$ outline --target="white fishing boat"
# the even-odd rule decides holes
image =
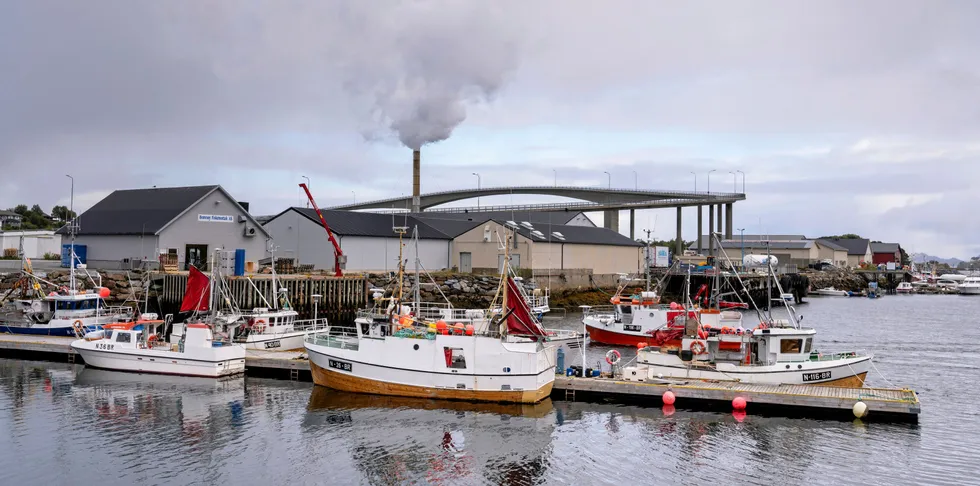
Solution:
[[[30,260],[25,257],[22,249],[22,276],[15,287],[9,291],[6,297],[15,290],[21,290],[22,298],[4,302],[0,316],[0,332],[16,334],[48,335],[53,336],[80,336],[89,331],[101,328],[105,324],[132,318],[132,309],[128,307],[107,307],[105,300],[110,294],[109,289],[101,286],[101,276],[96,274],[95,278],[85,270],[93,290],[80,290],[76,275],[76,266],[80,264],[72,244],[68,286],[59,286],[34,275]],[[43,285],[58,289],[45,295],[41,289]]]
[[[814,347],[815,329],[803,328],[793,306],[786,304],[789,319],[775,319],[772,314],[755,308],[760,318],[760,325],[750,330],[726,328],[719,329],[705,326],[697,313],[687,313],[660,332],[656,345],[638,348],[636,366],[624,368],[623,376],[630,380],[686,379],[732,381],[765,384],[808,384],[853,387],[862,387],[871,365],[872,355],[858,352],[820,353]],[[778,291],[783,293],[778,279],[772,278]],[[776,274],[770,267],[771,277]]]
[[[243,373],[245,368],[245,348],[241,345],[216,340],[209,325],[204,323],[187,324],[183,327],[179,342],[175,345],[164,341],[161,330],[166,321],[149,318],[142,318],[131,322],[108,324],[101,330],[88,333],[84,338],[72,342],[70,347],[84,359],[86,366],[110,370],[202,377],[219,377]]]
[[[224,305],[222,309],[216,310],[215,315],[211,320],[217,334],[234,342],[244,345],[246,349],[271,350],[289,350],[302,349],[305,337],[315,331],[325,329],[328,323],[325,318],[317,318],[314,310],[314,319],[298,320],[299,313],[293,309],[285,286],[279,286],[277,277],[273,270],[272,279],[272,291],[274,295],[271,304],[250,279],[248,281],[267,307],[259,307],[245,313],[239,309],[219,270],[214,268],[211,279],[215,282],[214,287],[219,294]],[[188,289],[207,286],[209,281],[207,276],[195,269],[189,274]],[[185,300],[181,308],[181,313],[197,309],[198,300],[187,298],[185,294]],[[174,323],[171,335],[171,343],[175,343],[183,331],[183,323]],[[275,267],[274,255],[271,264]]]
[[[957,286],[958,293],[962,295],[980,295],[980,277],[968,277],[964,279]]]
[[[903,281],[898,284],[896,288],[896,293],[901,294],[910,294],[915,293],[915,288],[912,283]]]
[[[391,316],[373,312],[361,313],[353,328],[329,326],[327,330],[311,334],[305,342],[314,382],[319,385],[345,391],[386,395],[499,402],[537,403],[550,395],[555,376],[556,346],[547,342],[545,332],[534,318],[529,306],[506,271],[501,277],[502,313],[469,324],[426,321],[420,317],[405,313],[401,293],[404,268],[404,262],[399,267],[398,298],[390,300]],[[400,228],[399,235],[403,235],[406,228]],[[504,245],[505,255],[510,245]]]
[[[849,292],[844,290],[840,290],[833,287],[827,287],[815,290],[809,292],[809,295],[822,296],[841,296],[845,297],[849,295]]]

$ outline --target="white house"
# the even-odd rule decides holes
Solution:
[[[32,259],[41,259],[47,254],[57,255],[60,259],[61,251],[61,236],[50,230],[27,230],[25,231],[0,231],[0,253],[6,250],[15,249],[19,251],[22,239],[23,241],[23,250],[26,257]]]

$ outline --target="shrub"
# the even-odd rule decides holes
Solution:
[[[58,254],[49,252],[43,255],[43,259],[46,260],[60,260],[61,258],[62,257]]]

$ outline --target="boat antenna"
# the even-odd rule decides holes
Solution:
[[[276,263],[276,259],[275,255],[276,247],[273,241],[270,240],[269,243],[271,258],[271,266],[272,270],[271,274],[272,278],[272,288],[273,306],[273,310],[278,310],[279,306],[279,301],[277,284]]]
[[[414,305],[413,307],[416,312],[416,317],[420,316],[419,308],[420,298],[420,277],[419,273],[420,261],[418,250],[419,245],[418,236],[418,227],[417,225],[413,227],[413,240],[415,247],[415,268],[414,301]]]

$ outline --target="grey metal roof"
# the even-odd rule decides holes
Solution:
[[[633,240],[613,230],[599,227],[568,225],[536,225],[532,223],[533,230],[527,229],[517,221],[513,221],[518,224],[517,232],[522,236],[532,241],[539,242],[604,245],[641,247],[643,244]],[[542,234],[543,238],[536,237],[531,234],[532,231],[538,231]],[[499,224],[506,225],[507,220],[493,220]],[[557,238],[553,232],[559,232],[564,239]]]
[[[342,236],[397,237],[392,227],[405,226],[409,228],[407,236],[411,235],[412,231],[417,225],[420,239],[451,239],[455,236],[448,235],[413,216],[386,214],[340,210],[321,210],[332,233]],[[318,225],[322,224],[314,209],[301,207],[291,207],[270,219],[269,221],[276,219],[287,211],[295,211]]]
[[[866,254],[870,241],[867,239],[848,239],[835,238],[827,240],[845,248],[848,252],[848,255],[855,255],[862,256]]]
[[[579,211],[499,211],[459,213],[443,213],[436,211],[425,211],[421,217],[427,219],[446,219],[479,222],[485,222],[489,220],[504,221],[511,220],[519,222],[526,221],[535,224],[566,224],[583,212]]]
[[[21,215],[15,212],[11,211],[4,210],[0,210],[0,216],[13,216],[20,217]]]
[[[78,217],[79,225],[78,235],[126,235],[155,234],[192,205],[218,188],[217,185],[201,186],[120,190],[115,191]],[[58,230],[58,234],[67,234],[67,227]]]
[[[814,241],[816,241],[822,245],[827,247],[835,251],[847,251],[847,248],[829,239],[818,239]]]
[[[767,243],[760,241],[744,241],[744,248],[749,249],[765,249],[770,248],[774,250],[808,249],[812,247],[814,242],[809,239],[804,241],[772,241]],[[743,244],[739,241],[730,240],[722,241],[722,247],[726,249],[738,249],[743,248]]]
[[[892,254],[900,252],[900,245],[896,243],[875,243],[870,243],[872,253],[887,253]]]
[[[417,217],[416,220],[420,221],[451,238],[455,238],[462,234],[467,232],[474,228],[483,224],[488,220],[471,220],[464,221],[445,219],[434,219],[423,217]]]

